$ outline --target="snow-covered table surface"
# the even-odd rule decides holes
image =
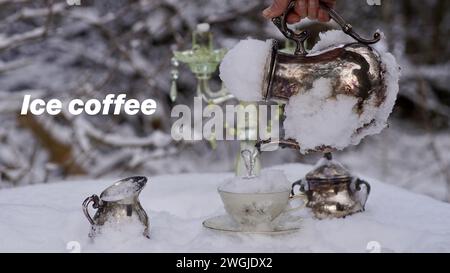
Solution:
[[[81,211],[81,202],[91,194],[100,194],[102,190],[114,182],[114,180],[88,181],[77,181],[24,187],[15,189],[0,190],[0,251],[68,252],[67,247],[79,244],[82,252],[126,252],[259,252],[363,252],[380,247],[382,252],[450,252],[450,204],[448,204],[370,179],[366,179],[372,184],[372,192],[367,204],[366,212],[354,215],[345,219],[323,220],[314,220],[307,210],[302,211],[304,217],[302,230],[291,234],[274,236],[260,235],[220,233],[202,228],[202,221],[211,216],[223,214],[224,210],[216,188],[225,178],[233,176],[229,174],[190,174],[152,177],[140,197],[141,203],[149,215],[152,227],[150,240],[140,236],[130,238],[119,234],[96,239],[95,244],[88,240],[89,224]],[[298,164],[274,167],[285,171],[289,179],[293,181],[303,176],[312,167]]]

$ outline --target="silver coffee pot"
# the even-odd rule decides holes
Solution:
[[[384,66],[378,53],[371,45],[380,41],[381,36],[377,31],[372,39],[365,39],[358,35],[353,29],[339,14],[324,3],[320,2],[321,8],[327,11],[332,19],[338,23],[346,34],[354,38],[356,42],[337,45],[323,49],[310,55],[303,45],[309,36],[309,31],[296,32],[288,28],[286,20],[289,12],[295,8],[296,1],[292,0],[284,14],[272,20],[275,25],[286,38],[296,42],[296,51],[292,54],[279,50],[278,43],[274,42],[270,58],[267,62],[262,91],[263,98],[267,101],[273,101],[283,105],[287,103],[291,97],[301,92],[305,92],[311,88],[316,80],[323,78],[330,79],[334,97],[341,94],[358,98],[357,112],[362,114],[365,104],[369,103],[378,108],[385,100],[387,91]],[[269,139],[261,140],[258,145],[268,149],[272,145],[299,149],[297,142],[291,139],[285,139],[282,132],[279,140]],[[357,130],[363,130],[376,120],[372,120]],[[325,151],[331,147],[317,147],[317,151]]]
[[[103,225],[108,222],[110,223],[119,225],[124,223],[136,216],[143,227],[143,235],[149,239],[149,220],[145,211],[142,207],[139,201],[139,195],[147,182],[147,178],[142,176],[135,176],[120,180],[106,189],[98,196],[95,194],[85,199],[82,205],[84,213],[91,225],[91,230],[88,236],[92,238],[99,234]],[[91,203],[93,208],[97,210],[93,218],[90,216],[88,208]]]

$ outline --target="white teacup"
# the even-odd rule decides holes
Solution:
[[[224,204],[226,212],[240,225],[243,230],[254,231],[266,231],[271,230],[273,220],[278,217],[282,213],[298,209],[303,208],[305,204],[294,208],[289,204],[291,200],[298,198],[305,199],[305,195],[301,194],[291,197],[291,191],[288,189],[279,191],[269,192],[246,193],[232,192],[219,187],[218,191]],[[253,181],[252,183],[257,183],[260,181]],[[286,177],[279,177],[282,179]]]

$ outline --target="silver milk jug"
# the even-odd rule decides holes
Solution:
[[[93,238],[101,232],[101,228],[106,222],[119,225],[125,223],[134,217],[137,217],[143,228],[143,235],[149,239],[149,218],[139,202],[139,195],[147,182],[147,178],[142,176],[135,176],[120,180],[106,189],[98,196],[95,194],[85,199],[82,205],[83,211],[91,226],[89,237]],[[92,203],[93,208],[98,210],[92,218],[87,207]]]

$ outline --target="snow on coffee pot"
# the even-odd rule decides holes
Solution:
[[[124,226],[133,227],[137,227],[138,232],[142,232],[145,237],[149,238],[149,219],[139,200],[139,194],[145,186],[147,182],[147,178],[142,176],[135,176],[120,180],[106,189],[101,193],[100,197],[95,194],[85,199],[82,205],[83,211],[91,226],[89,237],[93,238],[102,232],[102,228],[107,225],[114,228],[119,228]],[[93,208],[98,210],[93,217],[90,216],[88,208],[91,203]]]

